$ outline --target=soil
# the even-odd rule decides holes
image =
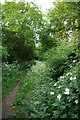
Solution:
[[[6,97],[4,101],[2,103],[2,118],[8,118],[8,115],[13,111],[12,106],[14,102],[16,96],[19,90],[20,82],[21,84],[22,80],[24,80],[26,76],[26,75],[22,78],[21,79],[13,89]]]

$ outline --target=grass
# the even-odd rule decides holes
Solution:
[[[2,99],[5,99],[6,96],[15,86],[22,78],[24,75],[25,77],[25,75],[28,71],[29,70],[31,65],[32,65],[32,62],[28,62],[30,63],[25,63],[17,64],[19,63],[15,64],[17,63],[12,64],[8,64],[4,63],[3,65],[2,72],[2,82],[3,80],[2,87]]]

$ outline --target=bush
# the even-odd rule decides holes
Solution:
[[[79,84],[78,86],[79,80],[78,73],[78,69],[79,61],[77,64],[74,60],[73,63],[70,65],[70,69],[69,69],[63,74],[64,75],[59,77],[57,82],[50,77],[50,68],[45,66],[45,63],[39,62],[38,62],[35,64],[37,65],[32,67],[32,71],[29,72],[28,75],[27,79],[25,79],[24,83],[22,83],[20,91],[17,97],[14,105],[13,106],[15,111],[16,112],[12,115],[16,117],[23,118],[25,115],[25,118],[62,118],[78,118],[79,110],[78,106],[79,102]],[[20,108],[22,109],[19,109]]]
[[[25,103],[25,108],[27,111],[29,116],[27,117],[34,118],[78,118],[79,112],[79,89],[78,82],[79,84],[78,73],[78,64],[75,64],[77,65],[73,67],[65,73],[63,74],[65,75],[61,76],[60,77],[56,83],[52,81],[46,81],[46,79],[45,78],[45,83],[40,84],[36,90],[35,90],[33,95],[32,100],[27,103]]]
[[[58,77],[62,75],[63,75],[63,74],[66,70],[67,69],[68,69],[70,64],[72,63],[72,59],[70,58],[72,53],[74,53],[76,57],[75,49],[77,48],[73,46],[75,45],[74,44],[70,44],[70,45],[67,43],[63,43],[62,45],[58,46],[54,49],[54,48],[49,50],[49,51],[44,54],[44,60],[46,60],[47,66],[49,66],[51,70],[51,74],[53,75],[51,75],[53,79],[57,80]],[[73,57],[72,55],[74,61],[75,58],[74,55]]]
[[[2,59],[3,61],[7,61],[9,56],[7,48],[8,47],[2,46]]]
[[[3,100],[10,91],[11,90],[12,90],[17,83],[22,77],[23,76],[25,75],[30,68],[32,64],[32,60],[29,64],[29,62],[22,63],[18,63],[18,61],[13,62],[15,63],[10,64],[7,62],[8,63],[3,63],[2,66],[2,74],[3,88],[3,95],[2,93]]]
[[[79,110],[78,106],[79,102],[79,83],[78,70],[79,62],[76,57],[75,57],[71,54],[74,53],[76,54],[74,45],[73,44],[71,45],[67,45],[69,46],[63,45],[59,46],[54,49],[49,50],[44,56],[44,58],[45,62],[37,61],[36,60],[36,65],[32,66],[31,71],[29,71],[28,76],[24,81],[21,86],[19,93],[17,97],[14,106],[13,104],[14,109],[14,113],[12,116],[21,118],[21,117],[23,118],[24,116],[30,118],[79,118]],[[69,56],[73,56],[73,60],[72,57]],[[60,74],[59,75],[59,76],[56,75]],[[57,77],[57,82],[56,80]],[[53,78],[52,76],[53,74]],[[19,109],[20,108],[22,109]]]
[[[32,66],[31,71],[28,72],[28,74],[27,78],[24,78],[26,79],[22,82],[20,90],[15,102],[14,103],[15,114],[14,112],[13,116],[20,117],[24,117],[24,115],[25,113],[25,118],[27,114],[26,115],[26,111],[25,108],[26,110],[25,106],[24,108],[26,100],[25,99],[29,100],[27,101],[29,102],[32,98],[33,95],[36,96],[34,95],[35,93],[34,89],[35,90],[37,91],[40,84],[42,84],[46,82],[46,81],[50,81],[49,72],[49,68],[45,68],[46,66],[44,65],[46,64],[39,61],[36,61],[36,65]],[[22,112],[23,114],[23,115],[21,114]],[[27,94],[27,99],[26,97]],[[15,109],[16,108],[18,109]],[[22,109],[19,109],[20,108]],[[24,113],[23,112],[24,110]]]

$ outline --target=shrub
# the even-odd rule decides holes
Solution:
[[[45,78],[45,83],[40,84],[36,90],[34,91],[32,99],[27,103],[25,103],[25,107],[29,116],[27,117],[34,118],[47,118],[45,117],[50,118],[78,118],[79,112],[79,90],[78,81],[79,83],[78,74],[78,64],[75,64],[77,65],[73,67],[65,73],[63,74],[65,75],[61,76],[60,77],[56,83],[52,81],[46,81],[46,79]]]
[[[3,61],[7,61],[9,56],[7,48],[8,47],[2,46],[2,59]]]
[[[48,51],[46,55],[44,55],[45,62],[37,61],[36,60],[36,65],[32,66],[31,71],[29,71],[28,76],[21,85],[21,87],[19,93],[13,106],[15,111],[13,116],[19,117],[20,118],[25,116],[27,119],[27,117],[30,118],[79,118],[78,113],[79,115],[79,110],[78,106],[79,102],[79,83],[78,70],[79,62],[74,56],[74,59],[71,59],[69,55],[70,55],[74,52],[76,54],[74,49],[75,49],[73,45],[68,46],[64,45],[63,45],[56,47],[56,49],[52,49]],[[59,71],[59,76],[57,76],[57,75]],[[62,70],[64,70],[63,73],[62,72],[61,74]],[[55,74],[55,76],[54,76],[53,74]],[[52,76],[52,74],[53,75],[53,79]],[[56,80],[57,77],[57,82]],[[64,69],[65,67],[65,71]],[[19,109],[20,108],[22,109]]]
[[[6,96],[10,91],[10,90],[14,89],[13,88],[22,77],[23,76],[25,75],[30,68],[32,63],[32,60],[29,64],[29,62],[22,63],[18,63],[18,61],[13,62],[15,63],[9,64],[8,62],[6,63],[2,63],[2,78],[3,84],[2,88],[3,86],[3,92],[2,90],[3,93],[2,94],[3,100]]]
[[[56,80],[57,80],[58,77],[62,75],[63,75],[63,74],[66,70],[67,69],[68,69],[70,64],[72,63],[72,59],[70,57],[73,52],[75,55],[76,57],[76,55],[75,51],[76,47],[74,47],[74,44],[70,44],[70,46],[68,43],[64,43],[61,45],[56,47],[56,49],[54,49],[54,48],[49,50],[49,51],[44,54],[44,60],[46,60],[47,66],[49,66],[51,70],[52,78]],[[72,55],[74,61],[75,58],[74,55],[73,57]]]
[[[13,105],[15,112],[13,115],[13,116],[18,117],[20,118],[25,116],[25,118],[62,118],[78,118],[78,114],[79,110],[78,106],[79,102],[79,87],[78,82],[79,84],[78,72],[78,68],[79,62],[77,63],[73,61],[74,62],[70,65],[70,69],[69,69],[63,74],[64,75],[59,77],[57,82],[50,77],[50,68],[47,68],[45,65],[45,63],[39,62],[38,62],[35,64],[37,65],[32,67],[32,71],[29,72],[28,75],[27,79],[22,83],[20,91],[16,99],[16,101],[14,105]],[[22,109],[19,109],[20,108]]]

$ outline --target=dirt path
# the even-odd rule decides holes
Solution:
[[[0,120],[2,119],[2,101],[0,99]]]
[[[17,94],[19,90],[19,86],[22,80],[24,80],[27,75],[26,75],[22,78],[21,79],[18,83],[13,89],[7,96],[3,102],[2,103],[2,118],[7,118],[8,116],[12,111],[12,105],[15,99],[15,97]]]
[[[21,83],[27,76],[27,74],[21,78],[17,84],[13,89],[7,96],[3,102],[2,103],[2,118],[8,118],[8,117],[13,111],[12,105],[13,105],[15,98],[19,90],[19,87]],[[45,68],[45,64],[40,62],[39,60],[36,64],[37,65],[33,65],[32,68],[33,71],[40,70],[42,67]]]

